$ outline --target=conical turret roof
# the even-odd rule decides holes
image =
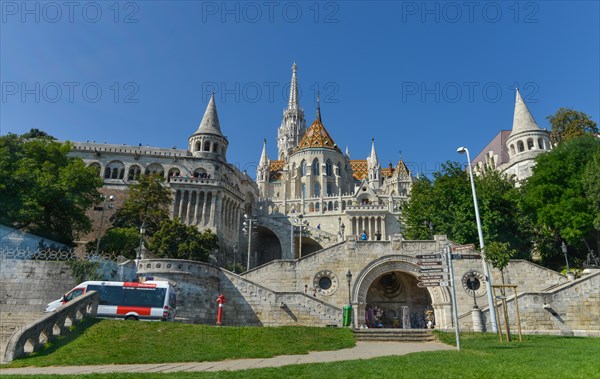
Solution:
[[[517,88],[516,92],[516,96],[514,113],[513,124],[511,135],[514,135],[522,132],[529,131],[540,131],[541,129],[537,124],[534,119],[527,107],[520,94],[519,90]]]
[[[300,151],[305,149],[322,148],[329,149],[337,151],[341,153],[341,151],[325,128],[321,121],[319,116],[308,129],[301,140],[298,146],[294,152]]]
[[[213,93],[208,104],[198,129],[194,134],[212,134],[222,136],[219,120],[215,103],[214,98],[214,93]]]

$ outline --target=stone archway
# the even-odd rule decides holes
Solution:
[[[420,289],[416,285],[419,267],[415,258],[402,255],[392,255],[375,260],[365,267],[357,276],[352,289],[352,302],[354,309],[354,327],[357,328],[364,325],[367,305],[377,305],[368,303],[370,300],[387,299],[387,301],[381,301],[381,307],[388,311],[393,310],[399,318],[401,327],[402,306],[408,306],[413,315],[429,304],[433,307],[435,319],[435,327],[439,329],[451,328],[451,302],[448,288],[442,287],[429,287],[425,289]],[[385,326],[393,326],[393,319]],[[399,290],[402,285],[404,291]]]
[[[255,258],[257,266],[264,264],[277,259],[282,259],[282,246],[279,237],[273,231],[266,227],[260,225],[257,227],[256,244],[252,243],[257,256]]]

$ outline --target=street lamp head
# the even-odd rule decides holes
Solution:
[[[467,150],[467,148],[465,147],[459,147],[457,150],[458,153],[462,154],[466,152]]]
[[[346,278],[349,285],[350,284],[352,279],[352,274],[349,268],[346,274]]]
[[[561,248],[563,253],[566,254],[567,252],[567,246],[564,241],[562,241]]]
[[[146,228],[145,223],[141,223],[143,224],[140,227],[140,234],[145,234],[146,230]]]

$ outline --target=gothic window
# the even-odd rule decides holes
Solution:
[[[203,168],[197,168],[193,173],[193,177],[198,178],[207,178],[207,173],[205,169]]]
[[[195,150],[193,151],[201,151],[201,142],[199,141],[198,140],[195,144]]]
[[[522,152],[526,149],[524,149],[524,145],[522,141],[518,141],[517,144],[517,145],[518,152]]]
[[[538,138],[538,148],[540,149],[544,149],[543,143],[543,139],[542,138]]]
[[[314,197],[316,197],[320,196],[320,185],[319,183],[315,183],[314,186]]]
[[[306,184],[303,183],[301,187],[301,194],[302,198],[306,198]]]
[[[145,170],[145,175],[149,175],[164,176],[164,170],[163,166],[157,163],[153,163],[148,166]]]
[[[301,176],[303,176],[307,175],[307,164],[305,160],[302,160],[301,165]]]
[[[342,175],[341,172],[342,174],[341,166],[341,162],[338,162],[337,164],[337,168],[338,170],[337,175],[341,176]]]
[[[105,178],[108,179],[123,179],[125,170],[124,164],[120,161],[111,161],[107,166],[105,170]]]
[[[314,176],[319,175],[319,163],[318,159],[315,158],[312,163],[312,175]]]
[[[205,141],[204,144],[203,152],[204,151],[210,151],[210,143],[209,141]]]
[[[218,153],[219,151],[219,145],[216,143],[213,144],[213,150],[211,151]]]
[[[332,196],[332,185],[331,183],[327,183],[327,196]]]
[[[333,166],[330,160],[327,160],[326,165],[326,175],[329,176],[333,176]]]
[[[139,166],[138,165],[134,165],[130,167],[128,171],[128,181],[133,181],[138,180],[139,177],[141,173],[141,170]]]

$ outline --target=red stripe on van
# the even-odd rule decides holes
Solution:
[[[149,307],[124,306],[123,306],[117,306],[117,315],[124,315],[128,313],[133,312],[137,313],[138,315],[142,315],[149,316],[151,313],[151,308]]]
[[[157,285],[156,284],[152,284],[133,282],[124,282],[123,285],[123,287],[129,287],[148,288],[156,288]]]

